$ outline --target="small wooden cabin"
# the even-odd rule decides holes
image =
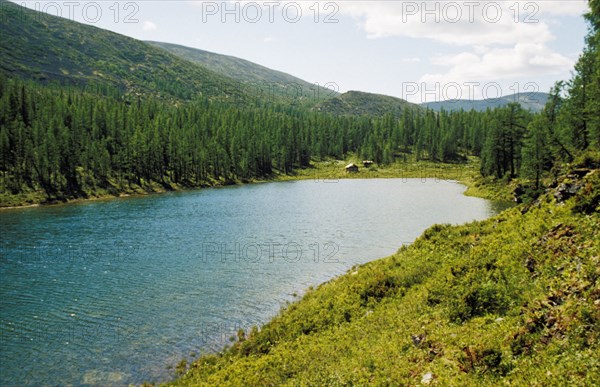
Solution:
[[[356,164],[352,163],[350,164],[348,164],[345,168],[346,173],[355,173],[359,171],[359,167]]]
[[[374,162],[370,160],[363,160],[363,163],[364,167],[368,168],[368,167],[372,166]]]

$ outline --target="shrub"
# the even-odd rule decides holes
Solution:
[[[583,187],[580,190],[575,197],[575,202],[572,210],[576,213],[591,214],[598,211],[598,207],[600,206],[600,174],[597,172],[593,172],[585,178]]]

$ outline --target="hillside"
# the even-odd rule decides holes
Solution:
[[[399,98],[377,94],[355,91],[349,91],[345,93],[317,104],[314,109],[317,111],[339,115],[372,116],[381,116],[389,113],[396,117],[400,117],[402,113],[405,109],[420,109],[419,106]]]
[[[94,27],[32,10],[4,0],[0,0],[3,15],[0,19],[0,28],[2,35],[0,42],[0,71],[9,77],[19,77],[43,82],[56,81],[68,84],[92,84],[115,87],[126,92],[165,98],[190,99],[200,96],[230,100],[238,97],[243,98],[243,94],[236,82],[229,78],[138,40]]]
[[[513,102],[519,102],[524,110],[529,110],[533,112],[540,112],[546,104],[550,94],[537,92],[535,93],[520,93],[504,96],[499,98],[479,100],[452,100],[437,102],[422,103],[421,106],[437,111],[445,110],[446,111],[456,111],[461,110],[468,111],[473,110],[482,112],[488,109],[494,109],[499,107],[503,107]]]
[[[246,84],[248,88],[259,88],[266,93],[271,93],[276,97],[287,99],[293,99],[297,97],[301,100],[323,100],[339,94],[327,88],[320,87],[288,74],[239,58],[215,53],[170,43],[149,41],[146,43],[170,52],[184,59],[201,65],[215,72],[233,79],[241,83]]]
[[[600,341],[600,247],[598,239],[600,192],[600,169],[590,170],[582,167],[600,167],[599,161],[588,161],[566,170],[569,174],[531,205],[510,209],[491,219],[461,226],[437,225],[430,228],[410,246],[402,248],[392,256],[354,268],[347,274],[308,291],[300,301],[290,305],[261,329],[238,333],[238,342],[221,354],[201,357],[184,377],[172,385],[413,385],[424,384],[447,385],[597,385],[600,381],[599,345]]]

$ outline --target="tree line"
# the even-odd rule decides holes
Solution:
[[[78,196],[98,188],[151,182],[197,186],[269,176],[275,171],[288,174],[299,168],[308,167],[313,159],[342,158],[351,153],[385,164],[414,153],[417,159],[444,161],[459,160],[469,153],[477,154],[481,147],[483,115],[473,112],[436,113],[419,109],[409,110],[399,121],[391,115],[376,118],[329,115],[296,107],[281,105],[243,108],[206,100],[177,104],[151,99],[125,97],[116,92],[82,90],[74,87],[46,86],[14,79],[0,78],[0,170],[4,190],[15,193],[42,188],[49,197]]]
[[[491,113],[495,116],[491,122],[483,145],[481,171],[482,175],[513,178],[518,176],[531,180],[535,190],[540,188],[542,178],[558,163],[573,161],[576,156],[584,152],[600,150],[600,53],[598,46],[600,39],[600,0],[590,0],[591,11],[585,15],[589,28],[585,41],[585,47],[576,64],[570,80],[557,82],[550,92],[550,98],[541,113],[533,115],[523,111],[516,103]]]

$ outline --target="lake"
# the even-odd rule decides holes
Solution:
[[[435,223],[460,223],[487,218],[503,209],[505,205],[462,195],[465,187],[454,182],[429,179],[351,179],[329,182],[311,180],[257,184],[45,207],[4,210],[0,212],[0,385],[118,385],[167,380],[175,375],[174,366],[183,358],[192,359],[200,354],[221,349],[240,327],[245,330],[268,321],[287,302],[299,298],[306,289],[345,272],[354,265],[390,255]]]

